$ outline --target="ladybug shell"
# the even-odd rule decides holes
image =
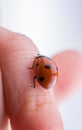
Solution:
[[[55,85],[58,75],[58,71],[57,67],[53,61],[49,58],[45,56],[39,56],[37,57],[36,58],[34,64],[34,70],[36,78],[39,83],[43,88],[47,89]]]

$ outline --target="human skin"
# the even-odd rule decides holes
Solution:
[[[82,84],[81,78],[82,76],[82,56],[80,53],[73,51],[66,51],[56,55],[52,58],[56,63],[58,67],[59,71],[59,77],[56,85],[53,87],[47,90],[43,88],[38,84],[36,82],[36,87],[34,88],[32,87],[33,79],[33,72],[26,67],[28,67],[32,66],[32,65],[34,58],[39,52],[38,50],[32,41],[32,40],[25,36],[21,34],[15,33],[1,27],[0,28],[0,65],[1,69],[0,82],[0,130],[10,130],[11,128],[9,128],[8,118],[10,118],[12,128],[12,130],[60,130],[64,130],[63,123],[57,106],[59,102],[64,99],[67,95],[73,94],[75,90],[79,89]],[[70,63],[71,61],[71,65],[70,67]]]

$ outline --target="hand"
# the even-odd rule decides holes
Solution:
[[[27,37],[23,35],[11,32],[1,27],[0,30],[0,65],[1,69],[0,82],[0,130],[10,130],[9,125],[8,118],[10,118],[12,129],[13,130],[61,130],[65,130],[64,129],[61,117],[58,110],[56,102],[57,103],[58,103],[69,94],[73,92],[82,85],[81,76],[82,78],[82,56],[80,53],[72,51],[63,52],[53,57],[58,67],[59,71],[59,76],[57,84],[54,88],[54,91],[53,88],[46,90],[42,87],[36,86],[36,88],[31,87],[31,85],[33,80],[32,76],[31,71],[28,70],[27,67],[32,65],[34,57],[34,55],[37,55],[38,51],[38,50],[31,40]]]

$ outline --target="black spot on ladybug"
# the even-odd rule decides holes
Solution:
[[[46,69],[50,69],[52,67],[48,64],[44,66]]]
[[[44,77],[40,77],[39,80],[40,81],[44,81]]]
[[[36,66],[39,66],[39,64],[36,64]]]

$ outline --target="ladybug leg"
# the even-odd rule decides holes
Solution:
[[[33,81],[34,87],[35,89],[35,82],[36,76],[34,76]]]
[[[34,69],[34,65],[35,61],[34,59],[32,67],[28,67],[26,68],[33,69]]]

